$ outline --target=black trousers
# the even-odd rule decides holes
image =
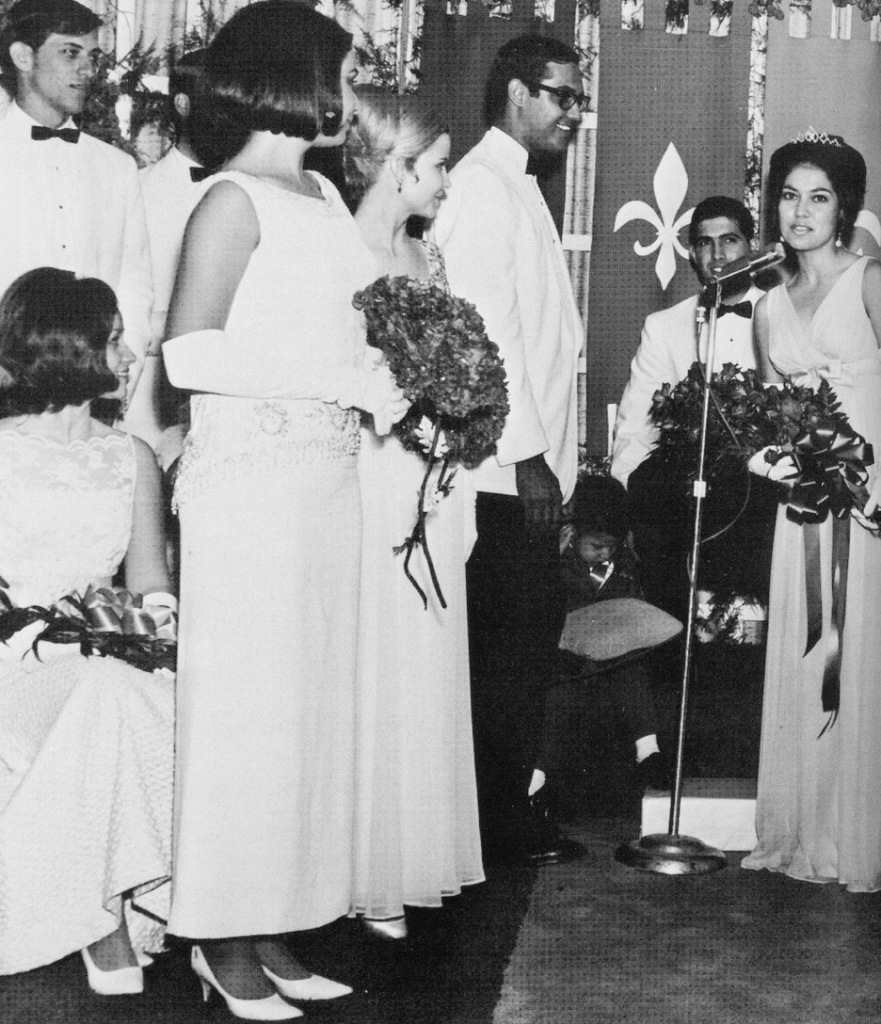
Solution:
[[[541,757],[546,691],[558,678],[558,645],[565,616],[559,564],[559,535],[556,529],[535,540],[527,536],[522,503],[514,496],[480,493],[477,499],[477,542],[467,566],[467,586],[475,753],[482,838],[489,855],[528,842],[528,786]]]

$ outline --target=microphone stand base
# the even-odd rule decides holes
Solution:
[[[728,862],[722,851],[689,836],[666,834],[652,834],[619,846],[615,854],[615,859],[624,865],[649,872],[671,875],[702,874],[713,872],[724,868]]]

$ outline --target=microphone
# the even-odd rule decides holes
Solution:
[[[770,249],[763,252],[751,253],[729,263],[710,279],[708,285],[722,285],[745,275],[753,277],[760,272],[780,263],[785,259],[786,254],[782,243],[778,242]]]

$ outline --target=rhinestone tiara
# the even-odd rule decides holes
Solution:
[[[804,143],[802,142],[814,143],[841,148],[841,144],[837,138],[830,137],[827,133],[823,132],[818,133],[813,127],[809,127],[806,132],[801,132],[790,142],[797,143]]]

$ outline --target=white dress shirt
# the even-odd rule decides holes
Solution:
[[[575,302],[560,238],[534,176],[525,174],[529,153],[507,133],[493,127],[452,171],[449,197],[441,206],[435,225],[435,237],[443,251],[451,292],[474,303],[485,322],[489,338],[497,344],[505,364],[510,411],[494,457],[487,458],[474,472],[478,491],[517,495],[515,464],[541,453],[558,479],[565,502],[572,495],[577,473],[577,364],[583,341],[583,328]]]
[[[162,342],[185,230],[191,211],[205,190],[201,185],[192,181],[190,171],[199,165],[173,146],[159,161],[141,172],[141,180],[152,263],[154,297],[152,321],[153,337]]]
[[[0,293],[24,272],[42,266],[51,266],[102,279],[115,290],[124,323],[126,343],[141,361],[149,343],[152,296],[150,257],[142,198],[135,160],[117,149],[82,132],[76,145],[59,139],[33,141],[30,130],[36,123],[14,101],[0,116],[0,219],[4,241],[0,251]],[[131,377],[134,381],[139,369],[132,367]],[[76,127],[72,121],[62,127]]]
[[[617,412],[611,469],[611,475],[626,486],[630,475],[644,460],[657,443],[658,429],[651,423],[650,414],[654,394],[665,382],[674,385],[684,378],[695,360],[706,360],[708,328],[704,325],[698,349],[695,325],[698,299],[696,294],[668,309],[649,315],[643,327],[639,346],[631,364],[630,377],[622,396]],[[751,319],[730,313],[718,318],[713,372],[727,363],[734,363],[747,370],[757,366]],[[754,306],[764,293],[753,285],[743,298]]]

